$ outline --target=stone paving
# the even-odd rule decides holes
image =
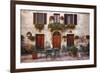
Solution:
[[[89,58],[89,57],[85,55],[85,56],[78,57],[74,57],[69,55],[62,55],[58,57],[53,58],[49,57],[45,58],[47,57],[44,57],[36,59],[32,59],[32,55],[30,54],[26,55],[22,55],[21,58],[21,62],[24,63],[37,62],[41,62],[54,61],[63,61],[76,60],[88,60]]]

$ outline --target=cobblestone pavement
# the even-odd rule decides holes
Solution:
[[[51,58],[53,57],[46,57],[48,58],[44,57],[36,59],[32,59],[32,55],[30,54],[26,55],[21,56],[21,62],[25,63],[34,62],[41,62],[54,61],[64,61],[77,60],[88,60],[89,58],[89,57],[85,55],[85,56],[78,57],[74,57],[69,55],[64,55],[57,57]]]

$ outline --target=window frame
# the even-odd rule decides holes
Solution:
[[[47,24],[47,13],[33,13],[33,24]],[[41,19],[38,17],[42,16]],[[39,20],[39,21],[38,22],[38,20]],[[41,20],[41,21],[40,22],[40,20]]]
[[[77,14],[64,14],[64,23],[65,25],[70,24],[77,25]]]

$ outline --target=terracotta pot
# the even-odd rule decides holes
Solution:
[[[71,54],[73,54],[73,57],[77,57],[77,53],[76,52]]]
[[[37,59],[38,57],[36,52],[33,52],[32,55],[32,59]]]

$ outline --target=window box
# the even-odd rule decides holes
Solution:
[[[64,26],[66,27],[64,28],[69,29],[75,29],[75,25],[73,24],[68,24]]]
[[[44,29],[44,24],[35,24],[35,28],[39,30],[40,31]]]
[[[49,24],[48,27],[48,29],[49,27],[51,31],[56,30],[64,30],[65,29],[65,25],[64,24],[56,23],[51,23],[53,24]]]

